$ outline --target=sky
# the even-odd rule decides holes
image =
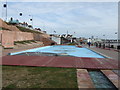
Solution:
[[[27,22],[30,24],[32,24],[32,23],[29,19],[33,17],[33,23],[34,28],[36,27],[46,31],[50,34],[55,33],[54,31],[56,31],[56,34],[66,34],[68,30],[69,35],[70,34],[72,34],[77,37],[84,37],[88,38],[92,36],[100,38],[117,38],[117,36],[114,32],[118,32],[118,3],[116,2],[8,2],[8,7],[7,11],[8,15],[8,20],[12,17],[15,19],[17,19],[22,22]],[[2,8],[2,18],[5,19],[5,8]],[[23,14],[20,18],[19,14],[21,11]],[[29,16],[30,15],[32,16]]]

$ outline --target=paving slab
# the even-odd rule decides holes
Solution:
[[[118,52],[111,50],[101,49],[103,48],[90,47],[92,48],[88,48],[95,51],[109,58],[114,58],[112,59],[118,60],[118,58],[119,52]]]
[[[93,58],[77,57],[73,57],[57,56],[30,56],[18,55],[15,55],[11,56],[6,56],[2,57],[2,65],[11,65],[26,66],[32,66],[47,67],[57,67],[72,68],[87,69],[111,69],[115,70],[113,69],[118,69],[117,62],[116,60],[105,58]]]
[[[82,88],[86,88],[84,89],[90,88],[88,89],[93,88],[95,88],[93,83],[86,69],[77,69],[77,77],[78,87],[79,89]]]
[[[110,70],[101,70],[108,78],[118,89],[118,82],[119,78],[118,80],[119,76],[112,71]]]

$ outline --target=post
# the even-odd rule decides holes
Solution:
[[[67,31],[67,36],[68,34],[68,29]]]
[[[32,29],[33,27],[33,14],[32,16]]]
[[[6,1],[6,3],[2,6],[6,9],[5,14],[5,21],[7,21],[7,0]]]
[[[7,0],[6,1],[6,22],[7,20]]]
[[[30,22],[31,20],[32,22],[32,29],[33,27],[33,15],[28,15],[30,16],[31,16]]]

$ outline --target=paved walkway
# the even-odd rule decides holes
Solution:
[[[17,55],[13,56],[6,56],[1,59],[3,59],[2,64],[3,65],[15,65],[22,66],[20,65],[25,66],[32,66],[47,67],[57,67],[72,68],[87,69],[118,69],[117,61],[113,60],[114,59],[102,58],[93,58],[77,57],[71,57],[61,56],[63,57],[59,56],[25,56],[25,55],[21,57],[21,55]]]
[[[90,49],[100,53],[101,54],[108,57],[118,60],[118,56],[120,54],[116,51],[110,50],[106,50],[101,48],[91,47]]]
[[[81,88],[81,87],[84,88],[85,87],[86,88],[90,88],[90,85],[93,89],[94,87],[92,86],[95,86],[91,84],[92,82],[88,76],[86,75],[88,75],[86,71],[86,74],[85,71],[87,69],[82,69],[82,72],[81,69],[77,69],[77,75],[78,87]],[[116,51],[110,50],[106,50],[101,48],[97,48],[93,46],[89,48],[90,49],[96,52],[109,58],[111,58],[115,60],[116,60],[120,59],[118,57],[120,54]],[[120,76],[120,74],[118,70],[111,70],[113,71],[108,70],[109,72],[108,71],[106,76],[109,78],[111,76],[112,76],[110,79],[111,82],[112,80],[114,85],[115,83],[115,86],[118,86],[118,76]],[[81,78],[81,74],[85,74],[84,76],[87,76],[87,78],[84,77]],[[88,48],[88,46],[84,45],[83,46],[83,47],[87,47]],[[83,82],[82,78],[85,80]],[[116,78],[114,77],[116,74]],[[112,73],[113,74],[110,73],[111,71]],[[87,86],[86,84],[87,81]],[[110,75],[108,75],[109,73]]]
[[[90,49],[95,51],[107,57],[117,60],[119,60],[120,54],[120,52],[115,51],[111,50],[106,50],[101,48],[97,48],[93,46],[94,47],[90,47]],[[120,76],[119,70],[113,70],[113,72]],[[118,65],[119,67],[119,62]]]

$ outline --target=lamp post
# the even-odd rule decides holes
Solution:
[[[7,21],[7,0],[6,1],[4,5],[3,3],[3,7],[6,8],[6,16],[5,21]]]
[[[104,37],[103,40],[103,48],[105,48],[106,44],[105,46],[106,39],[105,38],[105,34],[102,36]]]
[[[117,37],[117,44],[119,44],[119,39]],[[119,32],[115,32],[115,35],[119,34],[117,33]]]
[[[103,38],[103,43],[105,43],[106,42],[105,35],[104,33]]]
[[[22,16],[22,12],[20,12],[19,15]]]
[[[115,32],[115,35],[119,34],[117,33],[119,32]]]
[[[19,14],[20,18],[20,22],[21,20],[21,18],[23,14],[22,13],[21,11]]]
[[[28,15],[31,17],[30,20],[32,23],[32,29],[33,27],[33,15]]]

